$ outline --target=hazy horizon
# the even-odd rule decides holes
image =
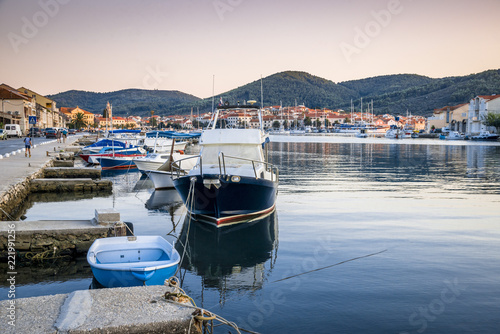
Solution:
[[[400,74],[416,74],[434,78],[467,75],[500,68],[500,47],[496,33],[500,27],[500,0],[480,0],[473,2],[465,0],[420,1],[402,0],[356,0],[351,2],[318,0],[296,3],[279,0],[275,2],[235,0],[142,1],[120,0],[98,1],[50,0],[28,1],[0,0],[0,27],[3,49],[0,60],[4,65],[0,71],[0,81],[17,88],[24,86],[46,96],[70,90],[109,92],[132,88],[143,89],[176,90],[202,98],[212,97],[212,84],[214,74],[216,95],[279,72],[288,71],[302,71],[337,83],[383,75]]]

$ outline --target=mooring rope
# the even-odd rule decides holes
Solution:
[[[8,218],[12,221],[16,220],[14,218],[14,217],[9,214],[4,210],[0,207],[0,209],[7,217]]]
[[[301,273],[287,277],[277,280],[271,282],[269,283],[274,283],[286,280],[306,274],[318,271],[336,266],[353,261],[360,259],[369,257],[377,255],[383,253],[387,251],[387,249],[374,253],[357,257],[339,262],[331,265],[315,269]]]
[[[190,187],[187,198],[186,203],[186,209],[189,205],[190,208],[187,213],[189,216],[189,218],[187,222],[188,223],[186,235],[186,241],[182,248],[184,248],[182,254],[179,264],[179,265],[174,275],[175,277],[179,271],[180,271],[182,262],[183,262],[185,255],[187,251],[189,241],[189,237],[191,222],[192,217],[190,213],[192,211],[194,199],[195,180],[194,178],[190,180]]]

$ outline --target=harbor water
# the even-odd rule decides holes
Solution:
[[[28,220],[59,219],[91,219],[98,208],[116,208],[124,221],[132,222],[137,235],[162,235],[182,252],[186,249],[180,277],[184,289],[199,305],[249,330],[264,333],[499,333],[500,322],[500,143],[449,142],[423,139],[399,140],[316,137],[272,136],[269,158],[280,170],[280,183],[276,211],[271,215],[247,225],[236,225],[219,230],[189,219],[175,190],[153,191],[151,182],[137,172],[105,173],[114,183],[113,195],[94,198],[60,198],[56,201],[36,198],[25,214]],[[61,265],[20,268],[17,288],[17,298],[70,292],[92,287],[92,274],[84,258]],[[0,287],[2,300],[7,298],[7,286],[3,283]],[[217,333],[227,333],[228,328],[219,328]]]

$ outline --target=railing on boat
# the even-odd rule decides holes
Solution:
[[[256,164],[264,164],[266,171],[271,172],[271,181],[276,182],[279,178],[279,172],[278,168],[271,164],[267,162],[259,161],[238,157],[226,155],[222,152],[219,152],[218,158],[219,172],[222,176],[226,174],[226,167],[225,158],[236,159],[251,162],[255,177],[255,178],[259,178],[258,174],[257,176]],[[197,155],[173,161],[173,164],[176,164],[178,169],[174,171],[177,179],[181,176],[182,166],[182,161],[195,158],[199,158],[199,163],[194,167],[198,166],[200,170],[200,175],[203,175],[203,170],[202,155]]]
[[[254,172],[255,178],[260,178],[257,174],[256,168],[255,165],[258,164],[264,164],[267,171],[271,173],[271,181],[276,181],[275,180],[273,180],[273,175],[276,175],[276,180],[277,182],[279,176],[279,172],[278,169],[271,164],[266,162],[253,160],[251,159],[244,158],[227,155],[226,156],[223,152],[219,152],[218,159],[219,167],[219,171],[221,175],[223,175],[227,174],[226,169],[225,158],[235,159],[244,161],[248,161],[252,163],[253,170]],[[222,158],[222,165],[221,162],[221,156]]]

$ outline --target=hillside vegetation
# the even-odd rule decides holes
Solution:
[[[133,89],[127,89],[113,92],[103,93],[73,90],[53,95],[47,96],[56,101],[58,107],[74,107],[78,106],[83,109],[93,113],[101,113],[105,108],[108,101],[113,104],[113,115],[119,116],[132,115],[144,115],[149,114],[152,109],[157,114],[169,113],[188,104],[200,100],[200,98],[177,91],[155,90]]]
[[[468,102],[473,96],[500,94],[500,70],[489,70],[476,74],[436,79],[414,74],[387,75],[338,83],[303,72],[289,71],[274,74],[263,79],[264,105],[274,105],[293,106],[297,104],[305,104],[308,108],[350,109],[351,99],[358,110],[361,97],[366,102],[373,100],[375,114],[403,114],[407,111],[417,115],[429,116],[434,109]],[[200,99],[194,96],[176,91],[167,91],[130,89],[108,93],[98,93],[78,91],[70,91],[50,96],[59,106],[74,107],[78,106],[92,112],[101,112],[108,101],[113,102],[113,115],[148,115],[152,109],[157,115],[188,114],[192,108],[201,112],[211,111],[212,99]],[[256,100],[260,103],[261,91],[261,79],[216,96],[216,104],[221,96],[223,100],[233,103]]]

